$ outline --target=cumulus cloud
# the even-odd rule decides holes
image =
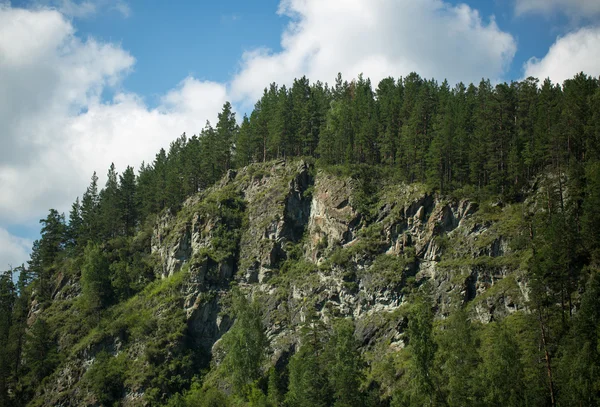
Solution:
[[[97,171],[101,179],[112,161],[121,171],[128,165],[151,161],[157,151],[183,132],[194,133],[203,128],[207,118],[213,121],[227,98],[225,85],[187,78],[162,98],[159,107],[149,108],[140,96],[120,90],[120,80],[133,69],[135,59],[118,44],[103,43],[91,39],[84,41],[78,38],[70,21],[57,11],[48,9],[26,10],[2,6],[0,10],[0,85],[0,213],[0,225],[37,222],[51,206],[66,212],[72,201],[86,189],[93,171]],[[109,88],[115,95],[108,103],[100,96]],[[0,266],[7,262],[0,256]]]
[[[515,0],[515,14],[520,15],[531,13],[549,15],[555,12],[561,12],[569,16],[577,18],[586,17],[588,18],[600,15],[600,1],[594,0]]]
[[[571,78],[576,74],[582,71],[593,76],[600,76],[600,27],[594,28],[583,28],[562,37],[558,37],[556,41],[550,48],[547,54],[542,59],[532,58],[524,65],[525,78],[531,76],[541,78],[549,78],[556,83],[561,83],[565,80]]]
[[[238,100],[253,100],[260,96],[264,87],[270,82],[289,83],[292,79],[306,74],[311,80],[332,81],[339,71],[348,79],[363,73],[376,83],[385,76],[402,76],[414,71],[426,77],[447,78],[450,82],[467,81],[478,81],[483,77],[501,79],[516,52],[516,43],[513,37],[499,28],[493,18],[486,22],[477,11],[464,4],[454,6],[440,0],[393,0],[283,0],[278,12],[292,19],[281,39],[282,52],[276,52],[266,49],[254,49],[243,54],[240,70],[231,83],[232,95]]]
[[[28,254],[32,244],[32,241],[14,236],[3,228],[0,228],[0,272],[5,271],[12,267],[14,268],[26,263],[28,259]]]

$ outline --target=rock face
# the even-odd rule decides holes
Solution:
[[[314,312],[326,321],[334,317],[353,317],[357,324],[357,335],[367,347],[385,336],[402,346],[403,319],[390,320],[404,305],[410,288],[427,284],[436,302],[438,315],[446,315],[455,302],[470,303],[473,317],[486,323],[523,307],[527,292],[519,270],[519,253],[511,250],[509,242],[519,230],[502,230],[503,217],[515,215],[506,208],[487,208],[484,214],[475,203],[465,199],[455,200],[433,194],[420,185],[383,185],[369,214],[361,213],[356,204],[358,184],[353,179],[320,172],[316,174],[306,162],[281,162],[267,166],[250,166],[233,175],[229,174],[223,182],[244,198],[246,220],[241,237],[237,243],[237,258],[232,257],[216,265],[194,265],[193,259],[212,244],[214,231],[219,225],[218,217],[193,213],[189,221],[182,221],[181,215],[163,217],[158,224],[153,241],[153,251],[160,255],[161,265],[156,272],[162,277],[172,276],[189,263],[194,283],[190,285],[185,302],[186,313],[191,331],[203,346],[211,347],[229,327],[232,321],[220,314],[219,298],[225,295],[229,281],[235,281],[249,294],[263,296],[266,308],[265,319],[275,358],[289,350],[297,339],[295,331],[308,312]],[[218,278],[210,284],[205,283],[205,274],[212,268],[218,268]],[[208,302],[202,300],[205,293],[215,289],[216,281],[220,289]]]
[[[157,222],[151,240],[151,250],[157,260],[156,279],[167,281],[180,279],[176,294],[168,293],[170,305],[181,310],[194,346],[204,355],[217,354],[219,340],[233,324],[225,306],[232,282],[247,294],[261,300],[273,363],[289,357],[297,344],[299,325],[310,315],[326,322],[336,317],[351,317],[355,320],[356,336],[367,349],[385,341],[393,350],[404,346],[403,333],[407,322],[403,311],[412,291],[426,289],[434,299],[437,315],[444,318],[456,304],[467,304],[471,317],[485,323],[525,307],[528,290],[520,269],[526,251],[519,249],[524,232],[522,214],[527,204],[481,206],[467,199],[458,200],[434,194],[422,186],[381,182],[376,192],[366,199],[359,182],[352,178],[314,170],[307,162],[280,162],[249,166],[237,172],[231,172],[216,186],[189,199],[178,214],[164,213]],[[60,395],[76,381],[94,361],[94,347],[88,347],[79,352],[50,386],[56,405],[75,405],[86,397],[84,392],[71,401]],[[125,398],[125,405],[138,405],[145,389],[132,389]],[[112,353],[119,353],[119,335],[107,339]],[[140,344],[131,352],[144,352],[144,343]],[[162,313],[166,306],[158,305],[156,313]]]

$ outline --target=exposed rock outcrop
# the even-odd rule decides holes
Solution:
[[[395,350],[404,346],[403,335],[407,321],[403,309],[412,291],[426,285],[434,300],[438,316],[446,316],[456,303],[467,304],[472,317],[485,323],[525,307],[528,287],[522,277],[521,262],[528,253],[518,248],[521,227],[520,208],[499,205],[482,207],[467,199],[457,200],[431,193],[424,186],[383,183],[367,205],[360,203],[359,186],[352,178],[317,172],[305,161],[279,162],[253,165],[227,174],[221,182],[187,201],[178,214],[164,213],[157,222],[151,241],[151,251],[157,259],[156,274],[159,279],[171,279],[185,275],[176,289],[174,306],[182,309],[188,333],[199,351],[209,355],[233,323],[225,305],[232,282],[248,294],[261,299],[273,362],[289,357],[298,342],[297,329],[309,314],[326,321],[338,317],[350,317],[355,320],[356,336],[367,349],[385,341]],[[55,395],[71,387],[93,361],[94,348],[89,347],[77,355],[51,387]],[[129,389],[127,404],[137,405],[145,389]],[[119,352],[119,335],[115,335],[103,349]],[[54,295],[60,296],[73,286],[65,283]],[[57,396],[53,400],[61,405],[71,405]],[[144,352],[144,343],[139,343],[136,352]]]

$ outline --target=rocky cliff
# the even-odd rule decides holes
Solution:
[[[530,202],[508,205],[498,202],[482,205],[474,201],[433,194],[420,184],[407,185],[382,178],[365,185],[363,180],[336,171],[317,171],[305,161],[280,161],[253,165],[228,174],[219,184],[189,199],[178,213],[165,212],[157,221],[150,239],[157,279],[149,287],[112,311],[110,320],[75,344],[63,366],[47,381],[38,399],[53,405],[82,405],[96,402],[81,381],[101,350],[114,355],[121,354],[138,364],[140,375],[125,383],[125,405],[143,405],[148,402],[147,385],[150,375],[143,373],[154,356],[164,365],[161,375],[171,377],[185,370],[185,362],[206,365],[211,358],[218,363],[220,339],[233,323],[227,305],[232,284],[261,301],[272,364],[285,360],[297,347],[299,327],[309,314],[326,322],[335,317],[351,317],[355,322],[355,334],[365,350],[383,346],[385,353],[404,347],[405,306],[411,292],[422,288],[432,294],[438,318],[444,318],[455,306],[465,303],[473,319],[486,323],[525,308],[528,292],[522,269],[530,253],[524,249],[529,232],[523,216],[532,210]],[[63,282],[54,297],[76,296],[79,290],[77,280]]]

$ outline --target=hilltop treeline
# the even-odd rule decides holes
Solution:
[[[382,80],[374,90],[370,81],[362,77],[347,83],[338,75],[334,87],[318,82],[311,85],[307,78],[296,79],[290,88],[271,84],[248,116],[238,125],[230,102],[225,104],[214,127],[208,122],[200,134],[188,137],[184,134],[171,143],[169,151],[161,150],[152,163],[142,163],[137,178],[129,167],[118,178],[114,167],[109,168],[106,187],[99,193],[95,175],[80,204],[75,202],[69,224],[85,225],[83,235],[101,238],[130,233],[149,216],[167,207],[176,208],[189,196],[211,185],[230,169],[268,160],[301,156],[317,158],[321,165],[353,166],[362,165],[378,166],[402,181],[426,183],[443,194],[462,188],[478,191],[484,196],[499,195],[508,200],[517,199],[525,186],[540,174],[552,171],[584,179],[586,165],[600,160],[600,80],[581,73],[559,85],[547,80],[540,84],[535,78],[492,86],[489,80],[482,80],[478,86],[459,83],[452,89],[445,80],[441,85],[413,73],[404,78]],[[106,221],[91,220],[104,217]]]

